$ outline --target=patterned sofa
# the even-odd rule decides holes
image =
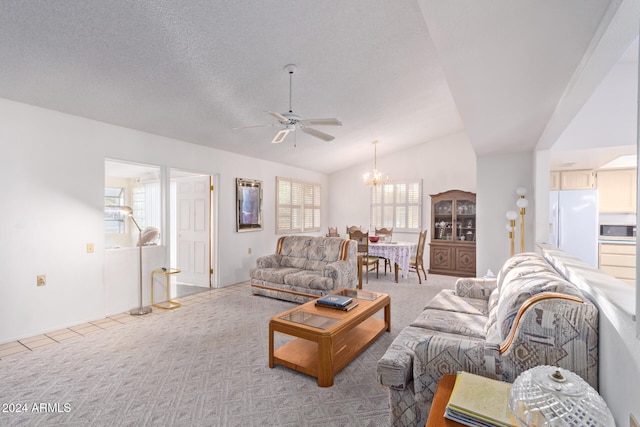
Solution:
[[[279,237],[275,254],[259,257],[256,261],[256,267],[250,270],[250,281],[253,294],[301,303],[314,299],[341,288],[356,288],[358,283],[358,273],[357,242],[348,240],[336,237],[288,236]]]
[[[394,426],[424,426],[438,382],[443,375],[463,371],[511,382],[522,372],[539,364],[559,366],[577,373],[597,390],[598,386],[598,312],[596,306],[584,297],[577,287],[563,278],[537,253],[522,253],[507,260],[495,279],[468,278],[458,279],[454,290],[443,290],[430,301],[415,321],[400,332],[378,363],[377,370],[379,382],[390,389],[391,420]]]

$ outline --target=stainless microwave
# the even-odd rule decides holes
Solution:
[[[628,240],[635,239],[636,233],[636,225],[606,224],[600,224],[600,238],[607,239],[613,239]]]

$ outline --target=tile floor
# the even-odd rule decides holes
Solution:
[[[11,342],[0,345],[0,359],[27,354],[40,348],[61,343],[67,340],[77,339],[89,334],[135,322],[143,321],[152,316],[162,315],[170,310],[153,307],[153,311],[147,315],[139,316],[134,316],[126,312],[82,324]],[[174,299],[182,304],[178,309],[187,308],[191,305],[202,303],[229,293],[248,290],[248,282],[217,289],[205,289],[201,292]]]

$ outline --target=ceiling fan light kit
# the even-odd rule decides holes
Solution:
[[[283,128],[276,135],[271,142],[275,144],[281,143],[292,130],[295,133],[298,129],[307,134],[327,142],[334,140],[335,137],[310,126],[342,126],[342,124],[337,118],[327,118],[305,119],[298,115],[293,113],[292,106],[292,77],[297,69],[296,64],[288,64],[283,68],[289,75],[289,84],[290,88],[289,95],[289,111],[285,113],[280,113],[269,111],[265,112],[277,120],[279,125]],[[274,125],[257,125],[253,126],[247,126],[242,128],[265,127],[269,127]]]

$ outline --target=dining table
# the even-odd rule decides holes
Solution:
[[[408,278],[409,268],[411,257],[416,255],[417,247],[417,243],[397,241],[385,242],[379,241],[374,243],[370,242],[368,246],[370,256],[376,256],[389,259],[393,266],[394,264],[395,282],[398,283],[398,271],[400,270],[403,279]]]

